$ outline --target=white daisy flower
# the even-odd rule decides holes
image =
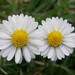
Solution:
[[[68,20],[64,20],[61,18],[55,17],[57,18],[53,17],[51,18],[53,19],[47,18],[46,21],[42,21],[42,27],[41,25],[37,28],[39,28],[39,31],[43,32],[43,36],[41,33],[40,35],[42,35],[40,38],[41,40],[45,42],[45,44],[40,47],[39,50],[40,51],[42,56],[44,57],[48,57],[47,58],[52,60],[53,61],[57,60],[58,58],[60,60],[66,56],[64,55],[69,56],[72,52],[73,54],[73,49],[75,46],[75,33],[71,33],[74,31],[74,27],[71,27],[73,26],[66,21]]]
[[[30,16],[25,15],[27,16],[25,16],[22,14],[18,15],[16,15],[10,16],[8,17],[8,21],[4,20],[2,26],[0,33],[0,48],[1,52],[0,53],[2,57],[7,57],[8,62],[9,61],[15,56],[15,62],[17,63],[21,63],[23,58],[24,55],[24,57],[26,61],[26,62],[30,62],[31,60],[31,58],[35,58],[35,54],[37,55],[41,54],[40,53],[38,49],[38,47],[44,44],[44,43],[43,41],[39,41],[37,37],[37,33],[40,31],[36,30],[36,29],[38,25],[38,22],[35,22],[35,19]],[[43,44],[40,44],[41,43]]]

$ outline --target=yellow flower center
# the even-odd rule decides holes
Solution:
[[[48,34],[48,43],[53,46],[55,47],[59,46],[62,42],[63,38],[63,35],[58,31],[52,31],[52,32]]]
[[[15,46],[21,48],[27,44],[29,39],[28,34],[27,32],[21,29],[16,31],[15,31],[12,36],[12,41]]]

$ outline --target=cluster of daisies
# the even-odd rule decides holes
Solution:
[[[24,58],[26,62],[28,62],[32,61],[30,60],[35,58],[35,55],[40,55],[44,57],[44,58],[47,57],[47,58],[53,60],[51,61],[56,61],[57,59],[61,60],[61,59],[66,57],[64,56],[69,56],[72,52],[73,54],[73,49],[75,46],[75,33],[72,31],[74,31],[74,27],[71,27],[73,26],[66,21],[68,20],[63,20],[63,18],[54,17],[50,18],[47,18],[46,21],[42,20],[42,25],[38,25],[38,21],[37,23],[34,18],[31,16],[20,14],[21,15],[16,15],[10,16],[9,15],[8,20],[3,20],[3,22],[4,23],[0,24],[1,25],[0,34],[0,55],[5,58],[6,58],[8,62],[9,61],[13,59],[13,58],[15,59],[15,63],[20,64],[22,62],[23,58]]]

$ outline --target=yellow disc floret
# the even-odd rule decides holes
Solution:
[[[28,33],[25,31],[21,29],[19,30],[17,30],[13,33],[12,38],[12,43],[17,47],[21,48],[27,44],[28,42],[29,36],[28,38]]]
[[[53,31],[49,33],[48,36],[48,43],[52,46],[56,47],[60,45],[61,43],[62,45],[63,36],[61,32],[57,31]]]

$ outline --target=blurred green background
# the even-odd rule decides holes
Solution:
[[[22,13],[24,14],[31,15],[37,19],[35,20],[39,22],[39,24],[41,24],[41,20],[45,20],[47,17],[51,17],[55,16],[54,17],[58,16],[59,17],[63,17],[64,19],[68,19],[69,22],[72,23],[73,26],[75,26],[75,0],[0,0],[0,22],[2,22],[2,20],[7,19],[8,15],[18,14]],[[52,62],[46,58],[44,59],[40,56],[36,56],[36,59],[31,61],[30,63],[26,63],[24,60],[22,63],[23,64],[15,64],[14,59],[11,61],[9,62],[5,61],[7,60],[0,57],[0,75],[75,75],[75,52],[74,50],[73,54],[60,61],[58,59],[56,62]]]

